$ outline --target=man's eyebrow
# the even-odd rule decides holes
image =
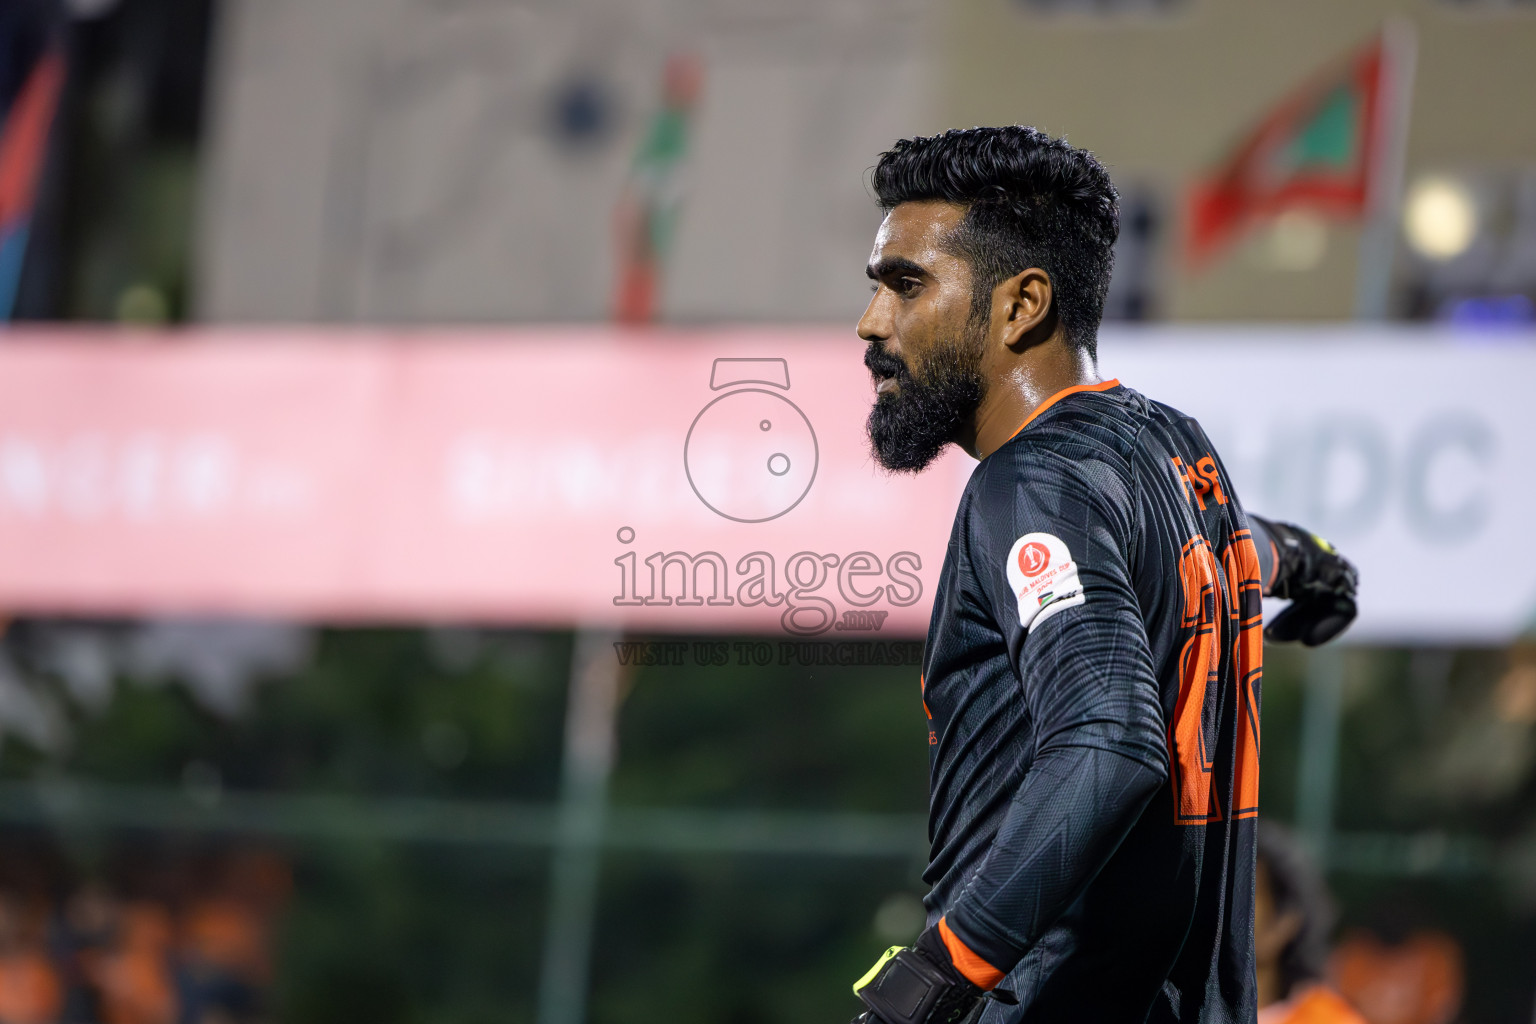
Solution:
[[[866,274],[871,279],[876,280],[890,276],[907,275],[919,277],[929,276],[926,269],[913,261],[904,257],[892,256],[883,258],[877,262],[866,267]]]

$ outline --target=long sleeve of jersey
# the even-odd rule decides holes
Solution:
[[[1001,625],[1035,737],[1030,763],[987,852],[946,912],[938,928],[958,968],[983,988],[997,983],[1081,894],[1113,854],[1169,773],[1165,725],[1143,614],[1132,579],[1140,533],[1130,472],[1096,460],[1071,461],[1051,451],[1006,464],[979,484],[962,537],[975,570],[976,599]]]

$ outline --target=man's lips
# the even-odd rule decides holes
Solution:
[[[876,394],[894,393],[899,390],[899,381],[894,377],[886,377],[879,380],[876,389]]]

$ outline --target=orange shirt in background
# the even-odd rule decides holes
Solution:
[[[172,927],[169,915],[163,908],[150,904],[134,904],[125,909],[119,940],[95,962],[94,977],[101,991],[103,1016],[107,1024],[173,1024],[177,1013],[177,1000],[170,964]]]
[[[251,984],[264,984],[270,979],[271,971],[267,950],[267,930],[261,916],[242,903],[221,899],[209,899],[196,904],[182,921],[182,942],[184,952],[204,964],[218,968]]]
[[[1302,989],[1285,1001],[1275,1003],[1261,1009],[1258,1014],[1258,1024],[1368,1024],[1340,995],[1323,985],[1311,985]]]
[[[1391,945],[1364,931],[1349,935],[1337,946],[1329,961],[1329,975],[1340,992],[1350,1000],[1369,1024],[1447,1024],[1455,1018],[1461,1004],[1464,978],[1461,949],[1452,937],[1437,931],[1427,930],[1416,933],[1400,944]]]
[[[18,950],[0,956],[0,1020],[8,1024],[50,1024],[57,1019],[62,1007],[62,987],[57,974],[48,959],[38,951]]]

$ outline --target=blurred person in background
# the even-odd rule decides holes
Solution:
[[[265,1012],[265,993],[273,977],[269,951],[274,920],[289,896],[291,880],[286,863],[259,849],[230,851],[217,865],[213,885],[193,900],[182,919],[179,982],[182,1024],[210,1024],[215,1021],[254,1019]]]
[[[1336,992],[1323,982],[1334,911],[1324,881],[1291,833],[1271,820],[1259,821],[1254,904],[1254,947],[1260,1024],[1366,1024],[1363,1018]]]
[[[90,879],[63,899],[61,911],[57,916],[50,941],[52,956],[60,971],[64,990],[61,1019],[64,1024],[95,1024],[102,1019],[103,1011],[99,984],[102,961],[119,928],[120,903],[110,888],[100,880]]]
[[[1328,960],[1328,974],[1338,989],[1357,1008],[1367,1024],[1451,1024],[1460,1013],[1465,987],[1464,955],[1457,940],[1446,932],[1412,920],[1416,916],[1411,902],[1397,898],[1384,903],[1368,916],[1374,918],[1374,928],[1354,930],[1343,936]]]
[[[116,865],[115,873],[126,878],[124,892],[95,877],[74,885],[33,880],[0,891],[0,1024],[208,1024],[265,1020],[273,974],[271,946],[276,921],[291,896],[292,875],[286,860],[262,848],[237,848],[202,857],[156,862],[149,871]],[[68,870],[37,850],[26,850],[32,874],[40,863],[55,875]],[[59,892],[56,909],[41,893]]]
[[[40,922],[31,901],[13,891],[0,892],[0,1024],[51,1024],[58,1020],[63,1004],[63,990],[60,978],[40,937]]]
[[[935,598],[920,684],[930,725],[930,843],[928,925],[912,949],[891,948],[855,986],[868,1022],[1135,1021],[1252,1022],[1256,1011],[1253,911],[1263,593],[1294,599],[1268,630],[1273,639],[1323,643],[1354,618],[1354,568],[1310,532],[1246,515],[1211,443],[1195,420],[1098,374],[1096,347],[1118,229],[1118,193],[1094,156],[1029,127],[963,129],[899,142],[879,159],[872,182],[884,214],[867,269],[875,292],[858,326],[877,396],[867,424],[874,456],[889,471],[921,472],[951,442],[979,461],[962,498]],[[1218,366],[1198,367],[1215,388],[1243,388]]]
[[[111,942],[96,960],[94,974],[100,994],[102,1024],[175,1024],[177,1012],[175,985],[171,967],[173,927],[171,916],[165,908],[149,901],[134,901],[123,907]]]

